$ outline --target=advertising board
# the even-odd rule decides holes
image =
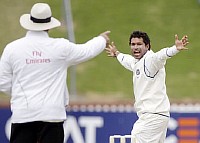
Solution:
[[[137,120],[137,116],[133,109],[132,105],[72,105],[67,111],[67,120],[64,124],[65,138],[65,143],[109,143],[109,136],[114,135],[129,135],[131,131],[133,123]],[[200,105],[172,105],[171,110],[171,114],[170,121],[168,126],[167,137],[165,143],[199,143],[200,139]],[[9,141],[8,139],[10,135],[10,120],[11,112],[9,108],[0,108],[0,139],[1,143],[8,143]]]

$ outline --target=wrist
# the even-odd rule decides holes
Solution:
[[[114,56],[117,57],[120,52],[117,50],[114,52]]]

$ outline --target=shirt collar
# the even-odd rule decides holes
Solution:
[[[27,31],[26,36],[27,36],[30,37],[28,36],[41,37],[49,37],[48,32],[44,31]]]
[[[144,58],[149,55],[155,53],[151,50],[148,50],[142,58]]]
[[[147,56],[155,52],[151,51],[153,50],[148,50],[143,56],[141,59],[136,59],[135,62],[136,63],[140,61],[140,60],[145,58]]]

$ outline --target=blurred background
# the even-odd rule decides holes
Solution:
[[[162,48],[174,45],[174,35],[177,34],[181,37],[186,34],[188,35],[190,43],[188,46],[189,50],[182,52],[168,61],[166,66],[167,74],[167,78],[166,82],[167,86],[167,91],[171,102],[199,102],[200,72],[200,60],[199,56],[200,50],[199,46],[200,32],[200,4],[198,0],[156,0],[152,1],[142,0],[103,0],[99,1],[95,0],[71,0],[71,6],[75,38],[75,43],[83,43],[95,36],[106,30],[110,30],[111,32],[110,36],[112,41],[114,41],[120,51],[125,53],[129,53],[130,49],[128,45],[129,34],[134,30],[141,30],[147,32],[151,40],[152,48],[155,52]],[[124,101],[124,100],[132,102],[133,98],[132,78],[132,73],[122,67],[114,58],[108,58],[105,52],[104,52],[94,59],[76,66],[75,72],[76,78],[75,91],[76,96],[71,96],[71,100],[86,101],[100,101],[103,99],[110,101],[114,100],[119,101]],[[49,34],[53,37],[61,37],[68,38],[68,31],[66,23],[65,5],[62,0],[53,1],[51,0],[31,0],[27,1],[21,0],[14,1],[8,0],[0,0],[0,7],[1,12],[0,19],[1,22],[0,27],[0,55],[1,55],[5,46],[10,42],[24,36],[26,32],[19,24],[19,19],[22,14],[29,13],[33,4],[37,2],[46,2],[51,6],[54,17],[58,18],[62,23],[61,27],[51,30]],[[1,93],[0,94],[0,103],[7,101],[8,97]],[[70,73],[67,80],[70,89]]]

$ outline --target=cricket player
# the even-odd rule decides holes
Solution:
[[[113,42],[106,49],[106,51],[110,57],[116,57],[120,64],[129,70],[133,72],[133,80],[135,101],[134,106],[135,109],[139,118],[134,124],[131,134],[134,136],[135,140],[133,143],[163,143],[166,137],[167,127],[170,115],[170,103],[166,91],[165,79],[166,75],[165,68],[166,60],[174,56],[178,53],[183,50],[187,50],[186,45],[190,42],[188,42],[188,36],[184,36],[180,41],[177,35],[175,35],[175,45],[171,47],[162,49],[155,53],[151,50],[151,45],[149,36],[145,32],[139,31],[134,31],[130,36],[129,40],[129,44],[131,49],[131,55],[119,52]]]
[[[12,122],[11,131],[10,143],[63,143],[64,139],[64,134],[63,123],[66,119],[66,107],[69,101],[69,96],[66,84],[67,70],[70,66],[81,63],[93,58],[102,52],[109,41],[108,35],[111,31],[107,31],[92,39],[83,44],[75,44],[64,38],[53,38],[48,36],[48,31],[61,25],[60,21],[53,17],[50,6],[45,3],[37,3],[33,5],[30,14],[23,14],[20,18],[20,25],[27,30],[26,36],[12,42],[6,46],[2,55],[0,63],[0,91],[4,92],[11,95],[11,109],[12,113],[11,122]]]

